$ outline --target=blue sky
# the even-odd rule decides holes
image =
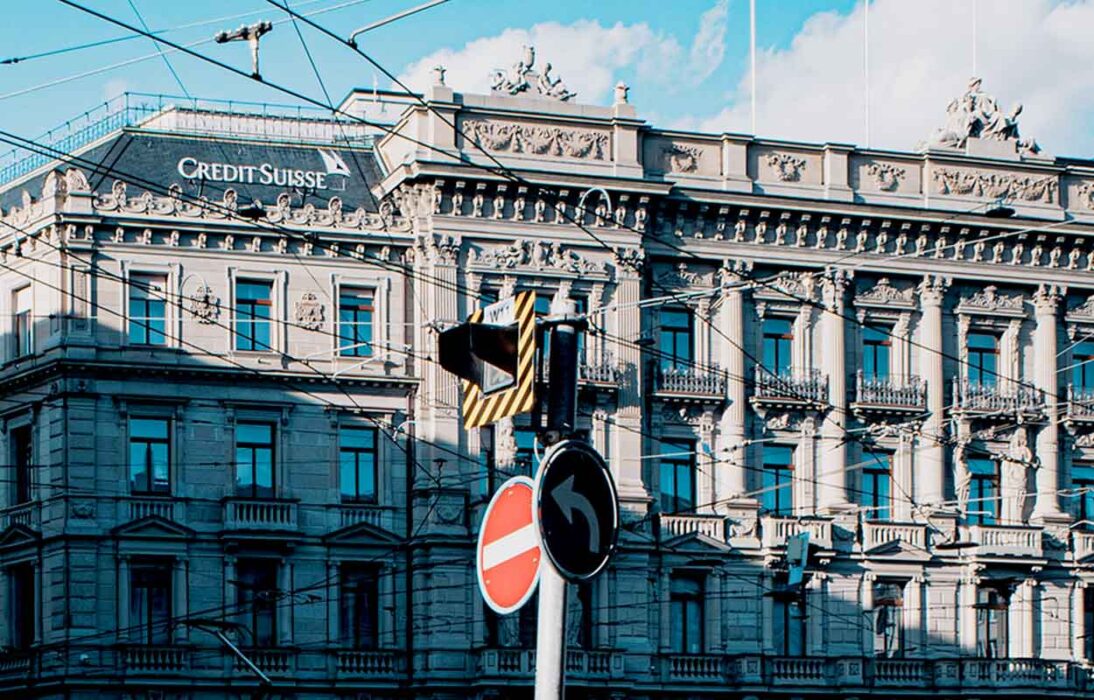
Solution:
[[[453,0],[446,4],[368,34],[361,46],[386,67],[419,85],[438,60],[449,66],[449,82],[458,89],[482,90],[489,69],[513,63],[520,44],[530,40],[584,102],[606,103],[615,80],[626,80],[640,115],[661,127],[748,131],[748,0],[605,0],[595,3],[560,0],[549,3]],[[972,70],[972,0],[875,0],[871,5],[871,129],[866,133],[863,72],[863,5],[853,0],[759,0],[759,135],[909,148],[943,120],[946,101],[961,92]],[[1094,153],[1094,136],[1088,116],[1094,106],[1094,48],[1094,0],[979,0],[977,57],[985,88],[1006,105],[1024,101],[1023,132],[1038,139],[1049,152],[1080,156]],[[48,87],[43,84],[156,52],[150,40],[138,39],[0,67],[0,104],[3,127],[28,137],[37,135],[124,90],[176,94],[182,91],[160,57]],[[52,0],[10,4],[0,41],[0,59],[121,36],[126,32]],[[182,43],[206,39],[219,30],[260,19],[281,20],[285,15],[261,0],[213,1],[131,0],[150,27],[160,29],[219,19],[207,25],[169,31],[165,36]],[[275,91],[178,54],[171,59],[186,89],[197,97],[281,102],[292,101]],[[268,79],[321,98],[321,93],[292,25],[283,22],[263,42],[263,73]],[[361,58],[305,26],[304,37],[335,101],[354,86],[372,87],[375,73]],[[314,17],[340,34],[418,3],[414,0],[366,0]],[[244,44],[217,45],[209,42],[195,49],[246,69],[250,64]],[[129,22],[137,22],[130,0],[82,0],[92,8]],[[306,13],[342,4],[348,0],[291,0],[294,8]]]

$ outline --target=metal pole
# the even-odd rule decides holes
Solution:
[[[539,581],[535,685],[534,700],[561,700],[564,691],[566,612],[566,582],[555,569],[548,558],[544,557]],[[575,429],[578,373],[577,366],[578,326],[564,321],[551,328],[548,410],[544,443],[550,445],[573,434]],[[551,311],[572,318],[575,314],[575,304],[568,298]]]

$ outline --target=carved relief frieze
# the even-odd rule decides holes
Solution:
[[[990,285],[969,297],[963,297],[957,307],[957,312],[1003,313],[1009,315],[1024,314],[1024,297],[1020,294],[1013,295],[999,294],[997,286]]]
[[[323,327],[324,319],[324,306],[315,293],[311,292],[307,292],[302,296],[301,300],[296,303],[295,312],[295,321],[301,327],[310,330],[319,330]]]
[[[461,124],[463,134],[489,151],[602,161],[611,160],[609,132],[585,129],[527,124],[480,119],[466,119]]]
[[[898,306],[910,307],[914,306],[916,291],[915,287],[900,288],[893,286],[888,278],[881,278],[872,288],[862,291],[854,297],[855,306],[879,306],[883,307]]]
[[[933,177],[936,187],[936,193],[944,195],[954,195],[1033,202],[1051,204],[1056,203],[1057,199],[1058,184],[1055,176],[1034,177],[1017,175],[1008,173],[997,173],[954,168],[936,167],[933,172]]]
[[[872,179],[877,189],[884,191],[894,191],[898,189],[901,182],[906,178],[906,169],[890,163],[874,162],[866,165],[866,172]]]
[[[789,154],[781,153],[769,153],[763,158],[766,164],[778,180],[784,182],[797,182],[801,180],[806,166],[806,160]]]
[[[655,285],[659,288],[687,288],[696,286],[709,287],[714,286],[715,273],[713,271],[700,273],[689,269],[685,263],[681,262],[675,268],[664,271],[655,279]]]
[[[682,173],[687,174],[697,172],[703,152],[701,147],[678,144],[669,144],[661,147],[661,164],[664,171],[670,173]]]
[[[606,263],[590,260],[573,250],[565,248],[557,241],[548,244],[540,241],[517,240],[510,244],[481,250],[473,247],[468,250],[467,261],[469,266],[497,270],[525,269],[531,271],[548,271],[577,274],[607,275]]]

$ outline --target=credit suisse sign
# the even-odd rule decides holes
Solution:
[[[214,182],[266,185],[280,187],[301,187],[319,190],[328,189],[345,190],[345,180],[352,175],[345,162],[337,152],[326,149],[317,149],[324,166],[324,170],[312,170],[279,166],[269,162],[255,163],[231,163],[206,161],[192,156],[184,156],[178,160],[176,168],[179,175],[188,180],[198,180]]]

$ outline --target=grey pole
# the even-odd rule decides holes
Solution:
[[[534,700],[562,700],[564,687],[566,614],[566,582],[556,570],[548,557],[543,557],[539,585],[535,682]],[[563,320],[551,328],[547,424],[543,439],[549,446],[573,434],[576,422],[578,365],[577,353],[579,328],[577,323],[567,323],[568,317],[574,316],[575,306],[572,300],[566,300],[552,311],[563,316]]]

